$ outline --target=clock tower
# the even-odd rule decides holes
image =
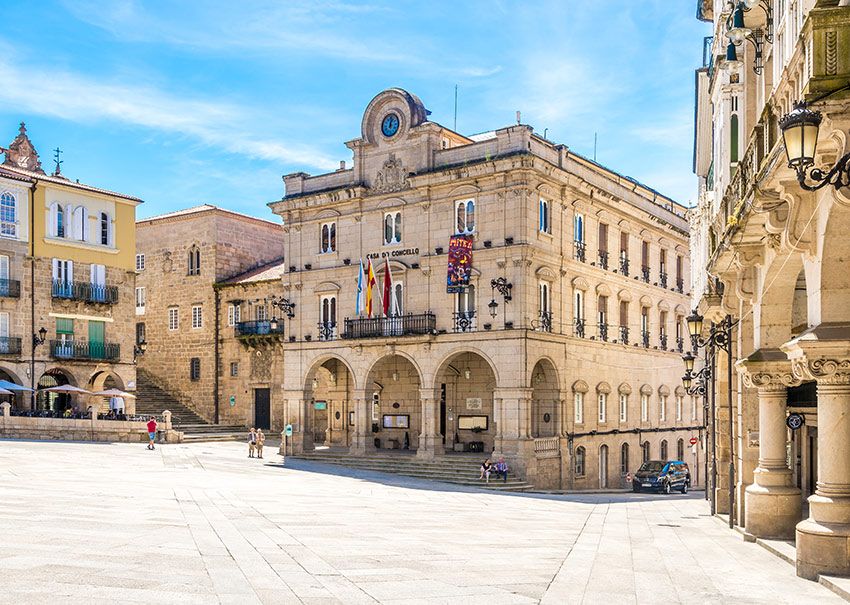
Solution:
[[[44,174],[37,151],[27,135],[25,123],[21,121],[18,135],[9,146],[8,149],[1,149],[5,155],[5,159],[4,164],[32,172]]]

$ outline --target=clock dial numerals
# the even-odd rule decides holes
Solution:
[[[389,113],[383,118],[381,129],[384,136],[391,137],[395,135],[398,131],[400,123],[398,115],[394,113]]]

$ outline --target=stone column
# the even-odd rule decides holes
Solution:
[[[850,329],[830,328],[815,328],[783,346],[793,364],[794,375],[817,380],[818,418],[818,478],[816,492],[808,499],[810,506],[810,517],[800,522],[796,527],[797,575],[815,581],[819,574],[850,575],[850,339],[843,341],[821,339],[825,336],[845,335]]]
[[[437,400],[432,389],[420,389],[421,415],[421,431],[416,455],[421,458],[432,459],[436,456],[444,454],[444,447],[442,441],[442,437],[438,431],[438,425],[437,421],[438,411],[436,407]]]
[[[800,382],[792,375],[790,362],[781,360],[785,357],[781,351],[775,350],[760,350],[737,364],[745,386],[758,389],[759,413],[759,452],[758,465],[754,472],[754,483],[745,487],[746,500],[744,522],[746,533],[753,538],[772,538],[789,539],[794,536],[796,525],[801,517],[801,501],[800,490],[793,486],[792,470],[787,467],[786,455],[787,429],[785,424],[786,414],[787,388]]]
[[[355,417],[354,437],[350,447],[350,453],[354,455],[362,456],[366,455],[368,449],[368,444],[371,434],[371,416],[369,412],[369,401],[362,393],[353,398]]]

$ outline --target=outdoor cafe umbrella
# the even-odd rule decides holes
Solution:
[[[44,392],[64,393],[71,394],[89,395],[92,393],[90,391],[77,387],[70,385],[59,385],[57,386],[41,389],[40,390]]]
[[[10,390],[0,387],[0,395],[13,395],[13,392]]]
[[[131,393],[125,392],[115,388],[107,389],[107,390],[90,393],[95,396],[110,397],[135,398],[137,397]]]
[[[0,388],[2,388],[11,391],[33,391],[33,389],[4,380],[0,380]]]

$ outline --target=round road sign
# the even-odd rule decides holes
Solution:
[[[293,432],[293,429],[291,424],[287,424],[285,427],[285,434],[287,437],[292,436]]]
[[[698,438],[696,437],[691,437],[689,441],[690,445],[694,445],[698,443]]]
[[[792,430],[798,430],[803,426],[804,422],[804,418],[801,414],[797,413],[790,413],[786,419],[786,425]]]

